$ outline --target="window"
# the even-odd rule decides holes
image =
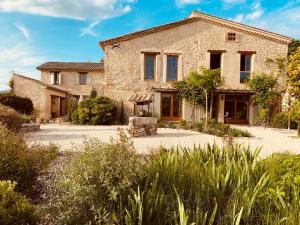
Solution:
[[[145,74],[145,80],[154,80],[155,76],[155,65],[156,55],[154,54],[145,54],[145,72],[144,70]]]
[[[60,72],[50,72],[51,74],[51,84],[60,84],[61,83],[60,80]]]
[[[251,71],[251,61],[252,55],[250,54],[241,54],[240,67],[240,83],[244,83],[248,81],[250,79]]]
[[[210,56],[210,69],[220,69],[221,67],[221,59],[222,53],[211,53]]]
[[[227,41],[236,41],[237,38],[236,33],[229,32],[228,34],[227,32]]]
[[[87,73],[80,73],[79,76],[79,84],[82,85],[86,85],[87,83]]]
[[[167,81],[177,81],[178,75],[178,56],[176,55],[168,55],[167,58]]]

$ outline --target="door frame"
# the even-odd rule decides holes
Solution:
[[[170,92],[162,92],[161,95],[160,104],[160,108],[161,120],[166,121],[178,121],[182,120],[182,100],[180,97],[180,107],[179,105],[180,111],[180,116],[173,116],[174,110],[174,103],[173,105],[174,100],[174,96],[178,95],[178,93]],[[168,117],[164,117],[162,113],[162,99],[164,95],[171,96],[171,105],[170,110],[171,116]]]
[[[249,124],[249,120],[250,114],[249,116],[250,108],[250,96],[252,95],[246,94],[225,94],[224,109],[224,123],[227,124]],[[237,105],[238,101],[237,97],[240,96],[248,96],[248,101],[244,101],[247,105],[247,119],[235,119],[237,118],[231,119],[227,119],[225,118],[226,112],[226,96],[229,96],[227,95],[235,96],[234,105],[235,116],[236,116],[237,110]]]

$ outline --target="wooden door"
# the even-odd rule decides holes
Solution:
[[[161,96],[161,118],[162,120],[177,121],[181,120],[182,116],[182,101],[180,97],[179,97],[177,93],[162,93]]]

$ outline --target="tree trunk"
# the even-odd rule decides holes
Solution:
[[[211,94],[210,107],[210,113],[209,117],[211,120],[212,116],[213,104],[213,99],[214,93],[212,90]]]
[[[195,116],[195,102],[193,102],[192,107],[192,116],[191,114],[192,120],[192,124],[194,124]]]
[[[288,114],[288,133],[290,133],[291,117],[291,111],[289,107]]]
[[[297,132],[297,136],[300,137],[300,120],[298,123]]]

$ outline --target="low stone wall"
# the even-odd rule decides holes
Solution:
[[[129,120],[129,133],[134,137],[139,137],[143,136],[156,135],[157,133],[157,118],[153,117],[130,117]]]
[[[22,123],[21,130],[23,132],[35,132],[40,130],[40,124],[38,123],[24,123],[23,125]]]

